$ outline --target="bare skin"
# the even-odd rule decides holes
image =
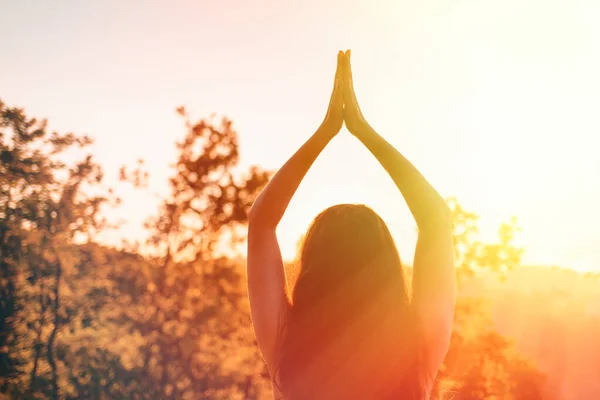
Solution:
[[[344,59],[344,119],[348,130],[364,144],[388,173],[402,194],[417,224],[419,232],[413,265],[413,292],[411,304],[416,310],[422,321],[427,349],[430,374],[434,376],[446,355],[451,335],[455,301],[455,278],[452,229],[449,210],[445,201],[412,164],[367,123],[361,112],[354,92],[349,50]]]
[[[247,270],[249,295],[253,322],[258,344],[269,369],[273,371],[275,348],[281,320],[289,306],[286,294],[286,278],[279,246],[276,235],[276,229],[292,197],[314,161],[326,146],[339,132],[343,124],[342,68],[344,60],[344,53],[339,51],[334,86],[327,112],[323,122],[317,130],[274,176],[254,203],[249,214]]]
[[[427,368],[433,380],[448,350],[454,313],[455,293],[455,282],[451,224],[449,210],[445,202],[414,166],[391,145],[371,128],[362,115],[354,92],[350,62],[350,51],[338,53],[338,62],[333,91],[326,116],[320,127],[274,176],[253,205],[249,217],[247,274],[250,303],[253,322],[258,344],[269,369],[273,371],[276,347],[280,325],[289,306],[286,290],[287,285],[283,263],[276,235],[276,229],[290,201],[308,170],[324,148],[339,132],[344,122],[349,131],[366,146],[388,173],[404,197],[416,221],[419,231],[414,262],[412,305],[422,321],[427,349]]]

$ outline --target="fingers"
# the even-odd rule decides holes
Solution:
[[[348,58],[346,54],[344,52],[343,57],[342,74],[342,78],[343,84],[345,90],[344,91],[344,97],[347,102],[348,98],[350,92],[349,88],[350,89],[348,73]]]
[[[337,65],[335,77],[336,80],[344,78],[343,77],[343,73],[345,58],[344,52],[340,50],[338,53],[337,58]]]
[[[343,82],[344,58],[344,53],[339,50],[337,60],[337,67],[335,76],[333,96],[336,98],[341,97],[342,88]]]
[[[351,65],[351,50],[347,50],[345,54],[345,58],[346,62],[345,67],[346,72],[346,76],[348,87],[351,90],[350,95],[355,96],[353,84],[353,79]]]
[[[352,75],[350,60],[351,53],[349,49],[344,53],[343,74],[344,98],[345,106],[354,106],[356,103],[356,99],[353,86]]]
[[[347,75],[347,76],[349,79],[349,83],[352,84],[352,79],[351,60],[351,50],[347,50],[345,53],[345,67]]]
[[[330,101],[330,106],[334,106],[334,105],[343,103],[343,81],[344,59],[344,52],[340,51],[339,50],[337,60],[337,65],[336,72],[334,80],[334,86]]]
[[[341,105],[343,102],[343,92],[342,83],[341,79],[336,79],[334,84],[334,88],[332,94],[330,104],[332,106],[339,104]]]

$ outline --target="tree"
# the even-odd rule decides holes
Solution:
[[[265,372],[254,341],[247,304],[241,263],[234,258],[236,245],[243,242],[248,209],[268,179],[268,174],[255,166],[245,173],[236,172],[239,155],[237,136],[230,121],[223,119],[219,125],[205,119],[192,125],[181,107],[178,111],[186,120],[187,136],[178,146],[180,152],[176,173],[171,180],[171,196],[165,200],[156,218],[147,225],[151,235],[152,257],[144,257],[134,252],[106,248],[93,243],[95,233],[109,226],[100,213],[103,206],[118,205],[118,199],[102,185],[103,171],[88,155],[73,163],[64,163],[64,156],[86,148],[92,142],[88,137],[47,132],[46,122],[26,117],[24,110],[6,107],[1,102],[0,156],[2,160],[0,183],[0,300],[2,307],[0,311],[0,392],[12,398],[186,398],[253,398],[260,394],[264,380],[253,378]],[[148,178],[141,162],[133,172],[122,170],[122,179],[132,179],[137,186],[144,186]]]
[[[146,289],[141,298],[145,306],[142,312],[133,315],[132,324],[144,339],[144,345],[140,347],[143,375],[157,383],[156,391],[161,398],[230,398],[237,393],[256,391],[255,382],[250,376],[261,373],[263,367],[254,342],[245,292],[241,263],[235,259],[237,245],[243,243],[248,210],[270,175],[256,166],[241,174],[236,168],[239,158],[237,135],[228,119],[222,119],[219,124],[205,118],[192,125],[183,107],[177,110],[185,120],[187,133],[183,141],[178,143],[179,157],[176,164],[176,173],[170,180],[171,194],[162,204],[158,216],[148,221],[153,258]],[[140,176],[139,172],[128,175],[124,169],[123,178]],[[224,354],[232,355],[225,360]]]
[[[99,216],[100,208],[106,204],[116,203],[117,199],[108,192],[103,193],[101,169],[89,155],[69,165],[62,161],[61,156],[67,152],[85,148],[92,142],[88,137],[48,132],[46,122],[27,117],[22,109],[7,107],[0,101],[0,224],[0,367],[0,393],[29,396],[37,390],[54,399],[60,396],[59,379],[60,360],[56,352],[58,332],[71,317],[63,298],[66,276],[72,272],[78,243],[87,241],[99,230],[107,226],[106,221]]]
[[[170,181],[171,193],[163,202],[156,217],[148,221],[150,253],[144,256],[134,249],[122,250],[104,247],[94,242],[95,233],[111,226],[101,217],[103,208],[118,205],[118,200],[103,184],[102,170],[85,151],[91,141],[83,135],[48,133],[46,122],[27,117],[22,109],[7,107],[0,102],[0,311],[0,397],[40,399],[117,398],[142,399],[234,398],[255,399],[270,393],[268,375],[254,340],[247,301],[239,245],[243,243],[248,209],[270,176],[256,166],[240,172],[238,138],[229,120],[204,119],[192,124],[183,107],[178,110],[185,120],[186,136],[180,144],[176,170]],[[458,393],[461,399],[550,399],[543,376],[529,362],[518,355],[512,343],[494,330],[484,299],[466,297],[464,289],[480,275],[490,270],[499,275],[518,267],[522,250],[514,245],[515,222],[501,226],[497,243],[485,243],[477,238],[477,216],[464,210],[453,200],[456,251],[462,296],[458,299],[455,328],[450,349],[436,385],[436,392]],[[143,187],[148,179],[141,162],[133,172],[122,169],[121,177]],[[65,163],[65,154],[78,155],[75,162]]]
[[[519,230],[516,219],[514,217],[507,223],[503,223],[498,230],[498,241],[494,243],[484,243],[478,238],[479,231],[477,223],[479,218],[476,214],[464,210],[455,198],[450,198],[448,202],[451,209],[453,228],[456,266],[459,274],[459,284],[480,272],[485,271],[497,273],[501,277],[505,273],[517,267],[520,263],[523,252],[522,248],[517,247],[514,242],[515,237]]]
[[[452,198],[449,202],[452,211],[455,246],[456,262],[459,280],[459,296],[457,300],[455,315],[455,324],[449,351],[437,379],[436,391],[440,398],[453,398],[469,400],[500,399],[522,400],[529,399],[548,399],[555,398],[546,390],[544,378],[529,361],[525,360],[515,351],[513,343],[496,332],[489,315],[488,305],[485,299],[465,296],[464,288],[481,273],[491,272],[500,277],[520,265],[523,250],[514,245],[515,234],[518,230],[515,219],[500,226],[497,243],[483,243],[477,236],[477,215],[466,211]]]
[[[255,198],[268,180],[269,174],[255,166],[245,173],[236,170],[236,166],[239,161],[239,150],[237,134],[232,127],[232,122],[225,118],[218,124],[211,120],[204,119],[195,124],[191,123],[184,108],[180,107],[177,111],[185,120],[187,134],[183,141],[177,144],[179,151],[179,158],[176,164],[176,173],[170,180],[171,196],[164,201],[157,218],[151,219],[147,225],[152,234],[150,242],[161,252],[164,259],[169,261],[184,259],[190,260],[209,259],[223,255],[223,251],[231,250],[244,239],[245,233],[244,227],[247,222],[247,213]],[[227,240],[226,244],[219,241]]]

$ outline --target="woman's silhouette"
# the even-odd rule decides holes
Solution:
[[[455,283],[450,212],[445,202],[410,162],[373,130],[363,117],[356,100],[352,80],[349,52],[339,52],[335,83],[327,114],[321,126],[275,175],[253,205],[249,217],[248,252],[248,286],[253,323],[258,343],[273,379],[276,397],[288,400],[323,399],[428,399],[434,379],[448,349],[454,312]],[[385,223],[375,212],[363,205],[344,204],[331,207],[316,217],[306,235],[300,253],[297,277],[288,295],[288,284],[276,236],[276,228],[299,184],[318,155],[345,123],[350,132],[366,146],[388,173],[404,197],[418,225],[419,235],[414,258],[411,295],[408,290],[397,249]]]

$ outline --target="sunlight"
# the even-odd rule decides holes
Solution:
[[[5,2],[0,13],[0,37],[4,38],[0,83],[0,343],[0,398],[155,398],[273,399],[273,374],[290,349],[292,369],[326,337],[321,350],[336,350],[325,365],[342,355],[356,358],[340,368],[358,386],[371,390],[372,375],[392,374],[395,387],[398,364],[410,359],[388,350],[422,332],[433,346],[400,348],[436,355],[438,371],[433,398],[600,399],[600,228],[600,118],[600,3],[589,0],[434,0],[425,2],[340,0],[225,2],[183,2],[176,7],[139,1],[65,2]],[[416,224],[399,190],[373,155],[344,126],[319,155],[293,197],[276,230],[278,206],[289,197],[278,192],[253,221],[250,256],[246,255],[250,207],[275,173],[332,114],[336,129],[320,130],[319,143],[360,113],[336,101],[328,113],[337,50],[352,49],[353,80],[358,103],[367,122],[413,163],[443,198],[453,198],[454,249],[440,200],[427,211],[434,232],[445,238],[423,253],[438,260],[416,265],[423,280],[404,291],[418,273],[400,276],[394,249],[381,241],[381,223],[335,216],[318,237],[290,304],[280,262],[296,260],[299,241],[316,215],[333,204],[364,203],[378,213],[389,227],[404,266],[412,267],[418,233]],[[396,178],[422,194],[425,185],[388,152]],[[388,315],[418,316],[423,325],[397,324]],[[357,311],[386,292],[394,301],[372,304],[360,320]],[[515,217],[518,232],[502,228]],[[220,117],[231,119],[233,129],[219,124]],[[393,268],[371,261],[394,260]],[[291,331],[299,340],[286,348]],[[202,120],[206,130],[190,128]],[[431,284],[424,297],[417,290]],[[342,316],[339,326],[327,325]],[[84,134],[95,140],[87,146]]]

